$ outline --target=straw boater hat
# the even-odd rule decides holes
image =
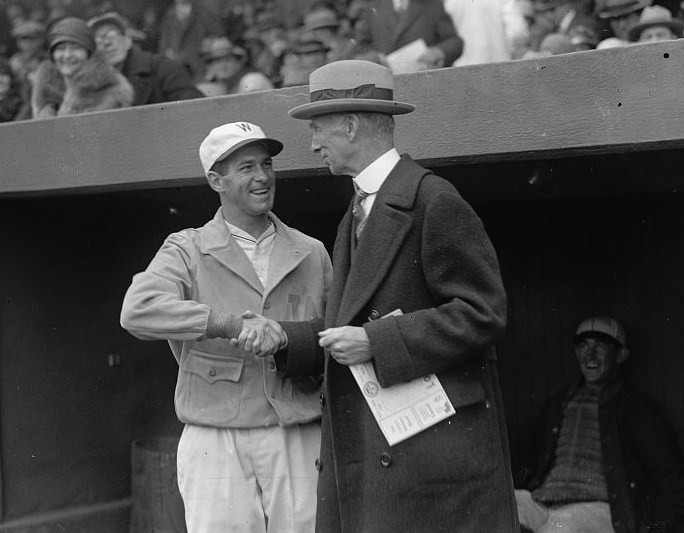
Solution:
[[[632,41],[638,41],[642,31],[648,28],[658,26],[663,26],[669,28],[677,37],[681,37],[684,24],[680,21],[673,18],[671,12],[666,8],[655,4],[654,6],[646,7],[641,14],[639,21],[628,30],[629,39]]]
[[[395,101],[393,92],[394,88],[392,72],[389,68],[368,61],[356,60],[341,60],[324,65],[311,73],[309,79],[310,103],[300,105],[288,111],[291,117],[298,119],[308,119],[324,114],[355,111],[384,113],[392,115],[410,113],[415,109],[415,105]]]

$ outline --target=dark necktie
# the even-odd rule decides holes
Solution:
[[[366,214],[362,204],[363,201],[369,194],[359,188],[355,184],[355,190],[356,190],[353,202],[352,212],[354,223],[353,225],[356,238],[358,239],[364,227],[366,220]]]

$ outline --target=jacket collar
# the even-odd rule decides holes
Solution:
[[[221,209],[219,207],[213,219],[200,229],[200,253],[210,255],[245,281],[254,289],[265,297],[292,271],[311,253],[311,248],[299,234],[281,222],[275,214],[269,212],[269,216],[275,226],[276,232],[276,239],[269,267],[269,272],[267,286],[263,286],[247,256],[232,236],[223,218]]]

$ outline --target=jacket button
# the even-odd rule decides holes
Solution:
[[[322,464],[319,458],[318,457],[315,461],[315,469],[320,472],[322,468]]]
[[[271,370],[275,369],[275,364],[274,362],[270,362],[269,367]]]
[[[553,434],[558,434],[559,430],[558,427],[553,427],[551,431],[552,431]]]
[[[322,407],[324,407],[326,403],[325,395],[322,391],[319,396],[319,401]]]
[[[378,319],[381,315],[380,314],[377,310],[374,309],[373,311],[372,309],[368,317],[368,318],[370,321]]]
[[[263,307],[266,310],[270,309],[271,306],[270,303],[265,303]]]
[[[636,487],[636,483],[635,482],[631,482],[630,484],[630,488],[633,489],[637,488]]]
[[[390,454],[386,452],[383,452],[380,457],[380,462],[383,467],[389,467],[392,463],[392,458]]]
[[[211,368],[208,373],[209,375],[209,376],[213,377],[216,376],[216,370],[213,368]]]

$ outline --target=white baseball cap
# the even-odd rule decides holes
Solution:
[[[283,150],[283,144],[275,139],[267,138],[261,128],[248,122],[236,122],[222,125],[211,130],[201,144],[199,150],[199,155],[202,166],[206,175],[216,162],[223,160],[238,149],[250,143],[263,142],[270,156],[275,156]]]
[[[575,335],[575,341],[585,336],[593,333],[597,333],[605,335],[613,339],[623,347],[626,347],[626,337],[625,332],[621,324],[611,317],[600,316],[587,319],[581,322],[578,326]]]

